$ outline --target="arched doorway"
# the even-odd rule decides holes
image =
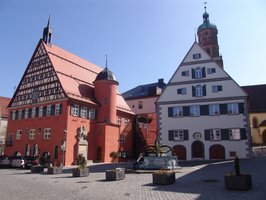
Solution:
[[[212,145],[209,150],[210,158],[211,159],[225,159],[225,149],[222,145],[216,144],[214,145]]]
[[[266,144],[266,130],[264,130],[262,134],[263,144]]]
[[[186,153],[186,148],[182,145],[177,145],[173,147],[174,152],[177,157],[178,155],[178,160],[187,160]]]
[[[204,144],[200,141],[194,141],[192,144],[192,159],[196,158],[200,158],[203,159],[204,157]]]

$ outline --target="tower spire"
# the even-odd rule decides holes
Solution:
[[[45,43],[50,46],[51,46],[52,36],[52,30],[50,20],[51,22],[51,16],[49,15],[47,26],[43,29],[43,38],[42,38]]]
[[[105,54],[106,60],[106,66],[104,67],[108,68],[107,62],[108,60],[108,56],[109,55]]]

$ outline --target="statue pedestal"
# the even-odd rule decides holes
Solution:
[[[138,168],[139,169],[147,169],[151,170],[160,169],[176,169],[181,168],[178,165],[178,160],[176,156],[163,156],[159,157],[153,156],[155,157],[144,157],[144,162],[139,165]]]

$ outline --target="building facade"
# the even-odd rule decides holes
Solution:
[[[8,111],[7,107],[10,101],[10,98],[4,97],[0,97],[0,155],[4,154],[4,148],[5,144],[6,132],[8,120]]]
[[[157,101],[159,127],[159,131],[161,142],[172,147],[180,160],[207,159],[229,159],[237,156],[241,158],[245,158],[250,156],[250,134],[247,101],[247,95],[235,81],[224,71],[221,56],[219,56],[217,35],[218,31],[215,25],[211,24],[209,20],[209,16],[205,11],[203,18],[203,22],[198,29],[199,44],[196,40],[169,81],[165,89]]]
[[[266,145],[266,86],[265,84],[263,85],[258,85],[242,86],[242,89],[248,94],[249,98],[248,102],[249,106],[249,118],[251,130],[252,145],[256,146],[259,145]]]
[[[136,114],[135,123],[135,130],[136,142],[137,151],[141,151],[145,146],[150,145],[154,145],[155,140],[158,136],[156,105],[155,103],[162,92],[166,85],[163,79],[158,79],[158,82],[149,84],[141,85],[134,88],[122,94],[127,103],[132,110]]]
[[[104,69],[73,54],[57,46],[52,43],[52,31],[49,18],[48,23],[43,32],[43,37],[39,42],[25,71],[9,105],[9,121],[7,129],[6,148],[6,154],[11,155],[17,154],[26,155],[38,155],[49,154],[52,161],[56,161],[68,165],[74,164],[78,154],[82,154],[89,160],[105,162],[111,161],[110,152],[118,152],[122,159],[129,159],[132,154],[133,143],[132,122],[134,114],[128,106],[118,90],[118,82],[113,74],[106,65]]]

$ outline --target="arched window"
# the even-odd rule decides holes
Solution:
[[[57,144],[54,149],[54,159],[58,159],[59,146],[58,148]]]
[[[202,77],[202,69],[198,67],[198,68],[195,69],[195,78],[197,79],[201,79]]]
[[[203,96],[203,87],[201,85],[197,85],[196,88],[195,93],[196,91],[196,96],[198,97]]]
[[[33,150],[32,154],[33,156],[37,156],[39,154],[38,145],[36,144],[33,145]]]
[[[258,120],[255,116],[254,118],[253,116],[252,123],[253,128],[258,128]]]

